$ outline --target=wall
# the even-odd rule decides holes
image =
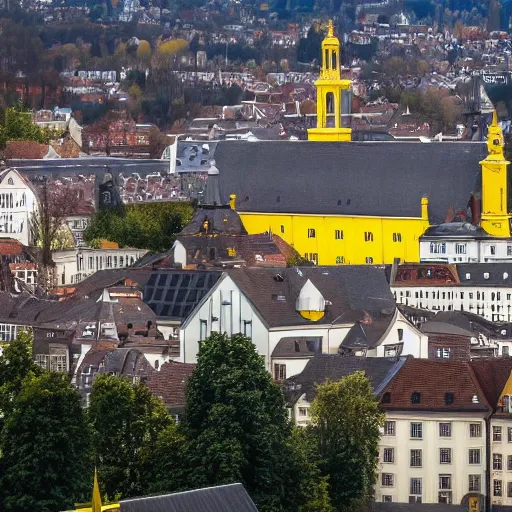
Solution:
[[[496,416],[491,419],[491,448],[492,454],[502,454],[502,470],[495,470],[493,466],[493,459],[489,460],[490,467],[492,504],[512,506],[512,465],[509,466],[509,457],[512,461],[512,417],[500,416]],[[500,480],[502,483],[502,496],[494,496],[494,480]],[[501,440],[496,440],[493,434],[495,429],[501,429]],[[509,429],[511,432],[509,435]]]
[[[447,238],[427,238],[420,240],[420,261],[431,261],[451,263],[484,262],[508,262],[512,261],[512,243],[508,240],[504,239],[484,240],[465,239],[461,238],[451,240]],[[430,244],[440,244],[445,243],[444,253],[434,252]],[[459,254],[457,251],[457,245],[461,251],[461,246],[465,246],[466,254]]]
[[[0,184],[0,196],[3,200],[0,203],[0,234],[3,236],[8,236],[19,241],[24,245],[31,245],[33,241],[33,237],[29,227],[33,215],[37,210],[37,202],[36,197],[32,189],[16,171],[10,170],[4,175]],[[10,199],[12,193],[12,208]],[[6,201],[7,197],[10,201]]]
[[[392,218],[308,215],[255,213],[239,212],[245,227],[250,234],[256,234],[271,230],[290,244],[303,256],[318,254],[318,265],[382,263],[392,264],[395,257],[402,261],[419,262],[419,238],[430,224],[421,218]],[[365,232],[372,232],[373,241],[365,241]],[[315,229],[315,238],[308,237],[308,229]],[[335,230],[343,231],[343,238],[336,238]],[[392,236],[400,234],[400,241]]]
[[[423,309],[442,311],[461,310],[478,314],[491,321],[497,322],[501,321],[512,322],[512,288],[508,287],[486,286],[477,287],[473,286],[419,286],[391,286],[391,290],[397,303]]]
[[[376,501],[383,501],[383,496],[392,496],[392,502],[409,502],[410,478],[422,478],[422,498],[423,503],[438,503],[439,481],[439,474],[451,474],[453,499],[452,503],[459,504],[463,496],[468,493],[469,475],[480,475],[481,492],[485,493],[485,424],[482,413],[467,414],[422,412],[386,412],[386,420],[395,422],[395,436],[382,435],[380,445],[379,478],[376,487]],[[422,449],[422,468],[410,468],[410,449]],[[423,439],[412,439],[410,433],[410,422],[421,422],[423,426]],[[440,464],[439,448],[452,448],[452,464]],[[469,448],[480,448],[480,465],[469,465]],[[451,437],[439,437],[439,422],[451,422]],[[471,438],[469,434],[469,424],[481,422],[481,437]],[[385,447],[394,448],[394,463],[383,463],[383,451]],[[394,485],[390,487],[382,487],[381,473],[390,473],[394,475]]]
[[[253,310],[251,305],[229,276],[225,275],[211,291],[204,303],[199,306],[184,323],[180,331],[180,362],[193,363],[197,361],[197,356],[200,340],[206,338],[213,332],[225,332],[229,335],[241,333],[251,336],[259,354],[265,357],[266,368],[270,370],[269,361],[269,341],[268,330],[261,320]],[[229,303],[221,307],[222,302]],[[253,324],[244,324],[244,320]]]

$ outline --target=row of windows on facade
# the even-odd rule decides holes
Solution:
[[[374,237],[373,232],[365,231],[364,234],[364,238],[365,242],[374,242]],[[343,230],[334,230],[334,238],[338,240],[340,239],[344,239],[344,234]],[[402,242],[402,237],[401,233],[393,233],[392,236],[393,242]],[[308,238],[316,238],[316,229],[312,228],[308,228]],[[281,226],[281,232],[284,233],[284,226]]]
[[[446,254],[446,242],[430,242],[430,254]],[[464,255],[467,254],[467,244],[463,243],[455,243],[455,253]],[[492,256],[496,255],[496,245],[490,245],[487,250],[488,254]],[[507,256],[512,256],[512,245],[507,245]]]
[[[423,438],[423,422],[410,422],[410,438],[421,439]],[[396,436],[396,421],[392,420],[389,420],[384,422],[383,433],[384,436]],[[439,437],[451,437],[452,433],[452,426],[451,422],[439,422]],[[481,423],[469,423],[469,437],[476,438],[482,437],[482,427]],[[510,442],[512,442],[512,428],[509,429]]]
[[[24,207],[26,203],[26,196],[24,192],[20,195],[13,193],[2,193],[0,196],[0,209],[11,209],[20,207]]]
[[[124,256],[105,256],[105,269],[113,268],[124,267],[135,263],[135,257],[126,255]],[[99,270],[103,269],[104,256],[89,256],[87,270]],[[77,267],[78,271],[86,271],[85,265],[84,256],[80,253],[77,257]]]
[[[439,290],[435,290],[429,293],[429,291],[425,291],[421,290],[414,292],[414,298],[422,298],[438,300],[442,299],[445,300],[452,300],[459,299],[464,300],[465,296],[465,291],[456,291],[440,292]],[[467,298],[470,300],[485,300],[485,292],[476,291],[478,292],[467,292]],[[487,296],[492,301],[502,301],[502,294],[499,292],[491,292]],[[400,298],[404,297],[408,298],[412,297],[412,291],[404,291],[400,290]],[[504,298],[506,294],[506,300],[509,301],[512,299],[512,294],[508,293],[503,295]],[[398,299],[396,290],[393,292],[395,300]]]
[[[452,504],[452,487],[453,483],[451,474],[440,474],[438,477],[438,503]],[[423,478],[410,478],[409,489],[409,503],[421,503],[423,491]],[[481,475],[468,475],[468,492],[480,492],[482,482]],[[381,480],[382,487],[394,487],[395,483],[395,475],[391,473],[382,473]],[[382,502],[392,502],[394,498],[390,495],[382,495]],[[512,482],[508,482],[508,496],[512,498]],[[501,496],[501,494],[495,494],[495,496]]]
[[[0,232],[5,233],[22,233],[24,228],[24,221],[22,220],[20,221],[15,218],[13,221],[13,215],[0,215]]]
[[[445,405],[449,405],[453,404],[455,397],[454,393],[450,392],[444,392],[444,401]],[[411,395],[411,404],[421,404],[421,392],[414,391]],[[382,397],[382,403],[391,403],[391,392],[385,392]],[[473,398],[473,403],[478,403],[478,397],[475,395]]]
[[[410,449],[410,468],[419,468],[423,467],[423,449]],[[473,448],[468,450],[468,464],[473,465],[481,465],[481,448]],[[452,448],[439,448],[439,464],[452,464]],[[383,453],[381,461],[384,464],[395,464],[395,448],[388,447],[383,449]],[[499,464],[496,463],[494,469],[498,470],[502,470],[502,458],[500,454],[495,454],[499,456]],[[508,456],[508,469],[512,471],[512,456]],[[428,453],[432,453],[430,449]]]
[[[304,256],[307,260],[315,264],[316,266],[318,263],[318,253],[305,253]],[[344,264],[345,260],[344,256],[336,256],[336,264]],[[374,260],[373,261],[373,257],[366,257],[365,259],[365,263],[368,264],[373,264]]]

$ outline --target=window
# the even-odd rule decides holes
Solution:
[[[437,347],[436,350],[436,358],[449,359],[450,357],[450,352],[451,352],[450,348],[442,347]]]
[[[244,336],[252,338],[252,321],[250,320],[244,320],[243,325],[244,323]]]
[[[336,264],[343,264],[345,262],[344,257],[345,256],[337,256],[336,259]]]
[[[481,488],[481,479],[480,475],[469,475],[469,480],[468,491],[471,492],[480,492]]]
[[[399,342],[403,341],[403,329],[397,329],[398,339]]]
[[[439,475],[439,489],[445,490],[449,490],[452,488],[451,485],[451,475]]]
[[[507,256],[512,256],[512,245],[507,245]]]
[[[507,469],[508,471],[512,471],[512,457],[510,454],[507,458]]]
[[[284,225],[281,225],[280,228],[281,233],[284,233],[285,232],[285,228]]]
[[[14,182],[12,177],[9,177],[8,180],[8,185],[14,185]]]
[[[493,426],[493,441],[497,442],[501,442],[502,440],[502,427],[500,426]]]
[[[457,242],[455,247],[456,251],[456,254],[466,254],[467,246],[466,244],[458,243]]]
[[[410,451],[410,467],[421,467],[422,465],[422,450],[418,449],[415,449]]]
[[[373,264],[373,258],[371,257],[366,257],[366,264]]]
[[[422,437],[422,423],[421,423],[414,422],[410,424],[411,438],[417,438],[421,439]]]
[[[395,436],[395,432],[396,422],[394,421],[385,421],[384,426],[384,435],[391,436]]]
[[[490,253],[491,255],[495,255],[496,253],[496,246],[492,245],[490,246],[489,247]]]
[[[318,264],[318,254],[316,253],[306,253],[305,256],[305,258],[312,262],[316,265]]]
[[[422,493],[422,479],[420,478],[411,478],[410,481],[410,494],[413,495],[421,495]]]
[[[442,437],[451,437],[451,423],[439,423],[439,436]]]
[[[502,346],[502,356],[507,357],[509,356],[509,347],[507,346]]]
[[[286,366],[285,364],[281,364],[275,363],[274,366],[274,379],[279,382],[284,381],[286,378]]]
[[[381,483],[383,487],[392,487],[394,484],[394,475],[389,473],[382,473],[381,479]]]
[[[384,448],[383,453],[383,462],[386,463],[394,463],[394,448]]]
[[[508,430],[508,442],[511,443],[512,443],[512,427],[509,427]]]
[[[344,235],[343,237],[343,230],[335,230],[335,239],[343,239]]]
[[[430,253],[437,254],[445,254],[446,252],[446,243],[442,242],[443,243],[437,242],[431,242],[430,245]]]
[[[400,233],[393,233],[393,242],[402,242],[402,238]]]
[[[311,228],[309,228],[308,231],[308,238],[316,238],[316,233],[315,229]]]
[[[392,496],[390,495],[383,495],[382,498],[382,502],[392,502]]]
[[[483,436],[482,435],[481,427],[481,423],[474,423],[470,424],[470,437],[474,438]]]
[[[474,465],[479,465],[481,462],[481,454],[480,449],[469,449],[469,464]]]
[[[366,231],[364,234],[365,243],[366,242],[372,242],[374,241],[374,237],[372,232]]]
[[[411,404],[419,404],[421,401],[421,393],[419,392],[413,392],[411,396]]]
[[[207,320],[200,320],[200,341],[204,341],[206,339],[207,335]]]
[[[451,449],[449,448],[441,448],[440,451],[440,463],[443,464],[451,464]]]
[[[298,409],[298,413],[299,417],[300,417],[304,418],[309,416],[309,408],[303,407],[299,407]]]
[[[493,454],[493,470],[502,470],[502,454],[498,454],[497,453]]]
[[[494,480],[493,483],[493,495],[496,497],[501,497],[502,495],[502,481],[500,480]]]

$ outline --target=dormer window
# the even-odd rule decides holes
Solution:
[[[450,392],[446,392],[444,397],[445,403],[445,405],[449,405],[453,404],[454,400],[454,394]]]
[[[382,397],[381,403],[383,403],[387,404],[391,403],[391,393],[389,392],[385,392]]]
[[[411,404],[419,404],[421,400],[421,393],[419,392],[413,392],[411,396]]]

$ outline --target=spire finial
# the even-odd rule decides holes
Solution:
[[[499,126],[498,121],[497,112],[495,108],[493,111],[492,123],[491,124],[496,127]]]
[[[334,35],[334,30],[333,21],[330,19],[329,18],[328,25],[328,37],[333,37]]]

